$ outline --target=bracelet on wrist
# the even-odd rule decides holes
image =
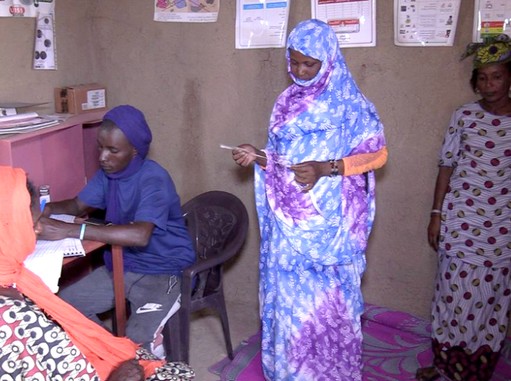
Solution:
[[[84,239],[84,236],[86,228],[86,224],[84,222],[81,226],[79,239],[82,240]]]
[[[338,167],[337,162],[336,160],[329,160],[330,166],[330,177],[334,177],[339,175],[339,171]]]
[[[432,215],[436,215],[434,214],[441,215],[442,213],[442,211],[438,209],[432,209],[430,213]]]

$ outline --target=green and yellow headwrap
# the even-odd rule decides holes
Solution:
[[[487,38],[481,43],[474,43],[468,44],[466,50],[460,58],[463,59],[474,54],[473,68],[477,69],[489,64],[498,63],[503,63],[511,60],[511,38],[505,34]]]

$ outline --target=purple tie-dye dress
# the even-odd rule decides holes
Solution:
[[[365,267],[365,250],[374,218],[374,177],[372,172],[350,176],[322,177],[309,192],[303,193],[286,165],[314,160],[322,162],[361,153],[376,152],[385,146],[383,127],[372,103],[365,98],[354,82],[339,48],[335,33],[322,21],[308,20],[299,24],[288,37],[288,47],[321,61],[322,65],[316,77],[306,82],[293,77],[294,83],[283,92],[276,101],[270,122],[268,142],[265,150],[268,158],[266,169],[256,166],[255,180],[256,202],[261,234],[260,281],[260,296],[262,327],[262,358],[265,377],[271,381],[286,380],[347,380],[354,381],[362,379],[362,335],[360,321],[363,305],[360,283]]]

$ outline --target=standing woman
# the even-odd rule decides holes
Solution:
[[[360,317],[363,311],[363,302],[360,285],[365,266],[365,250],[375,214],[373,169],[383,166],[387,157],[382,125],[373,104],[362,94],[353,79],[342,56],[335,33],[328,25],[318,20],[307,20],[298,24],[289,36],[286,51],[289,75],[294,82],[277,98],[270,121],[267,146],[262,151],[247,143],[233,150],[233,158],[239,165],[246,166],[255,161],[255,181],[256,203],[261,233],[260,256],[260,297],[262,328],[262,358],[264,374],[267,380],[362,380],[362,337]]]
[[[507,331],[511,296],[510,273],[511,259],[511,104],[509,93],[511,82],[511,44],[508,36],[504,35],[482,44],[470,44],[464,57],[475,54],[473,71],[470,82],[474,92],[482,96],[479,100],[462,106],[454,112],[442,146],[430,222],[428,228],[428,242],[438,252],[438,267],[434,299],[432,306],[432,341],[434,356],[434,367],[418,369],[416,379],[421,380],[434,380],[443,375],[455,380],[490,380],[499,358],[501,348]]]

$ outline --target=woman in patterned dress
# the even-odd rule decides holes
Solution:
[[[233,158],[239,165],[247,166],[255,161],[255,192],[261,237],[260,252],[260,297],[262,328],[262,359],[264,374],[267,380],[277,381],[362,380],[362,337],[360,317],[364,309],[360,285],[365,266],[365,251],[374,216],[374,170],[384,165],[387,155],[382,124],[373,105],[360,91],[350,73],[340,50],[335,32],[325,23],[318,20],[307,20],[298,24],[289,36],[287,46],[288,71],[293,82],[277,99],[270,121],[268,141],[264,151],[244,143],[233,151]]]
[[[470,44],[465,56],[475,54],[471,85],[475,93],[481,96],[481,100],[461,106],[453,114],[440,152],[439,169],[434,195],[433,209],[428,229],[428,242],[438,252],[438,267],[434,299],[432,306],[432,343],[434,355],[434,366],[417,370],[417,380],[434,380],[442,375],[452,380],[477,381],[490,380],[499,358],[499,353],[507,332],[511,294],[510,276],[511,260],[511,101],[509,94],[511,83],[511,45],[508,37],[504,35],[482,44]]]
[[[165,363],[127,338],[115,337],[97,324],[91,321],[51,292],[42,280],[23,265],[25,258],[34,250],[36,237],[35,233],[38,229],[39,203],[33,187],[28,184],[26,174],[22,169],[0,166],[0,231],[0,380],[38,380],[125,381],[158,380],[181,381],[194,379],[194,372],[184,363]]]

